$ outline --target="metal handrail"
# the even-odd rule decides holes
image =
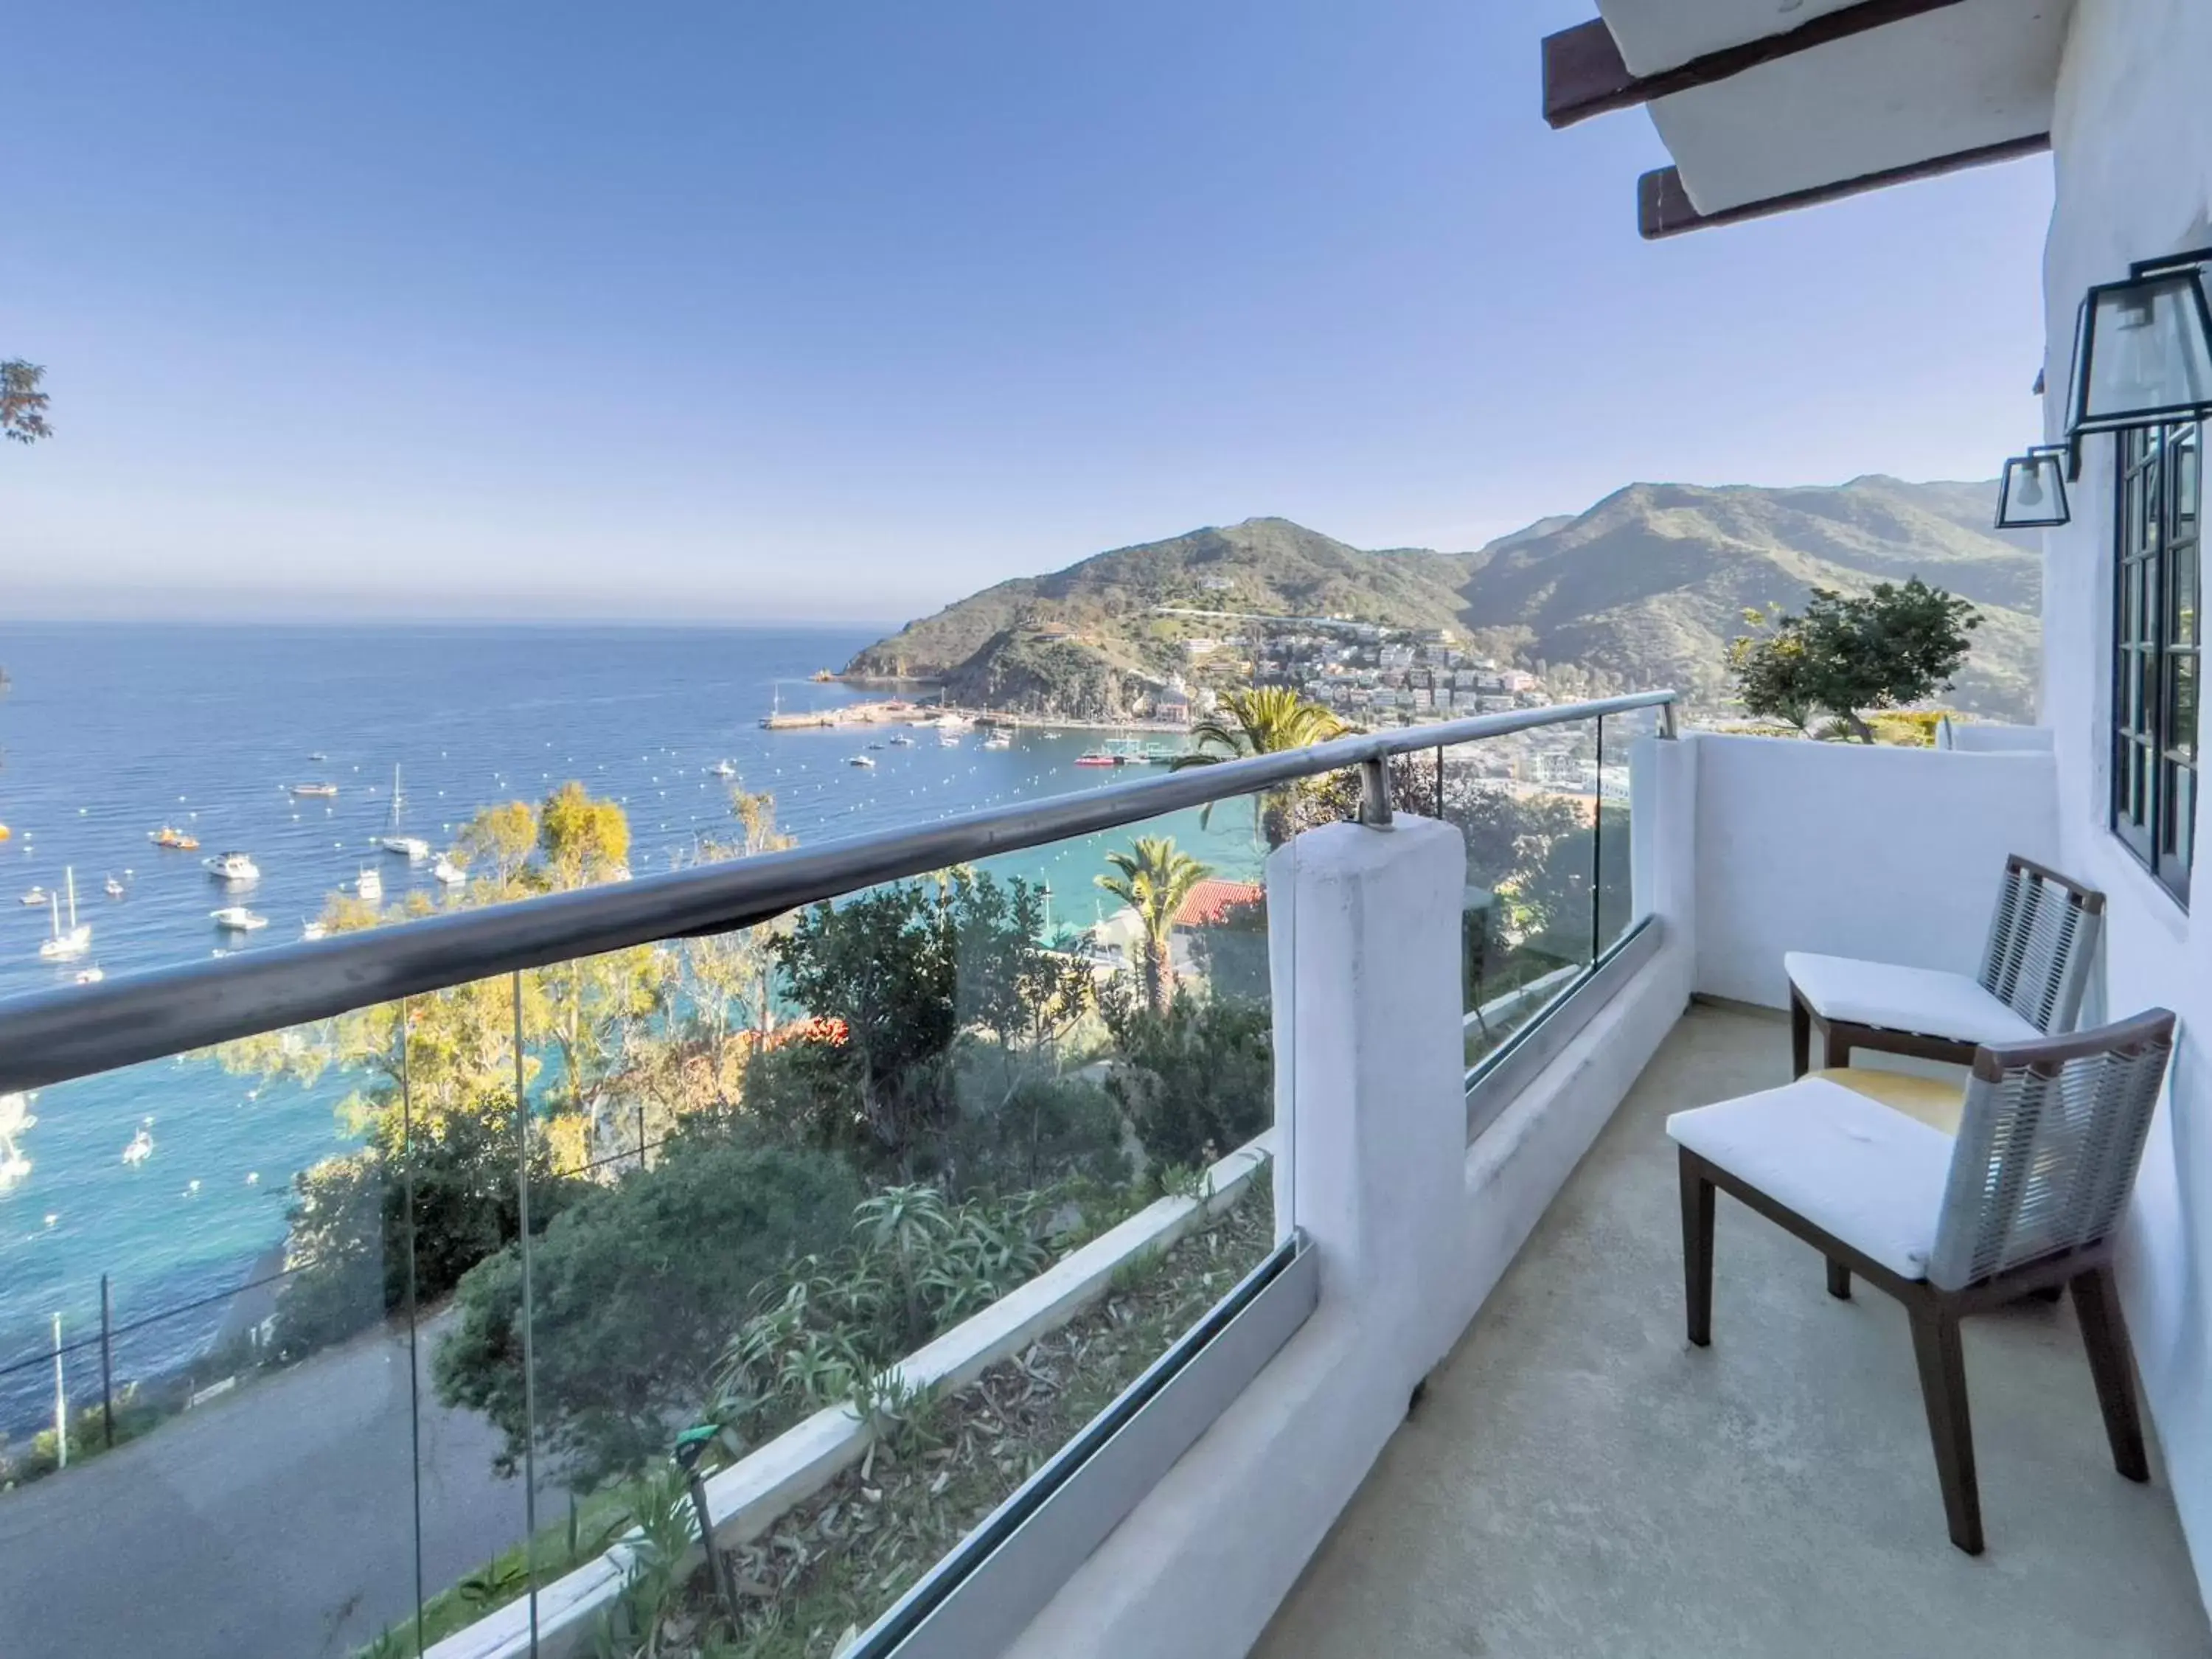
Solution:
[[[1675,702],[1670,690],[1346,737],[1289,751],[1245,757],[1078,793],[974,811],[928,827],[896,830],[469,910],[0,1001],[0,1093],[33,1088],[501,975],[665,939],[723,932],[765,921],[799,906],[902,878],[1132,823],[1400,755]]]

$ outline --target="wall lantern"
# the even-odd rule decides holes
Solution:
[[[1996,525],[1998,529],[2028,529],[2061,526],[2069,523],[2070,516],[2065,484],[2070,446],[2035,446],[2024,455],[2009,459],[2004,463]]]
[[[2129,280],[2092,286],[2081,304],[2077,322],[2068,433],[2075,437],[2200,418],[2212,414],[2212,304],[2205,289],[2212,249],[2136,264]]]

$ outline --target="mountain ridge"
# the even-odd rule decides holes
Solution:
[[[1953,703],[1999,718],[2032,719],[2039,646],[2040,558],[2034,539],[1992,531],[1996,483],[1946,481],[1917,483],[1874,473],[1834,486],[1701,485],[1638,481],[1614,490],[1580,514],[1547,516],[1471,551],[1360,549],[1283,518],[1261,516],[1096,553],[1056,571],[1001,582],[908,624],[855,655],[845,671],[855,678],[912,677],[941,681],[959,701],[1048,715],[1112,717],[1177,672],[1206,674],[1190,642],[1207,633],[1197,612],[1343,617],[1409,629],[1449,629],[1498,661],[1547,672],[1570,667],[1570,689],[1590,693],[1674,684],[1695,705],[1722,707],[1729,695],[1724,650],[1747,610],[1797,609],[1815,585],[1852,592],[1915,574],[1972,600],[1984,616]]]

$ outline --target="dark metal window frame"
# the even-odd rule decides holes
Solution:
[[[2131,429],[2118,436],[2112,628],[2112,661],[2108,825],[2114,835],[2185,909],[2190,897],[2197,771],[2197,732],[2201,683],[2201,538],[2203,430],[2195,422]],[[2191,457],[2186,467],[2172,464],[2182,454]]]

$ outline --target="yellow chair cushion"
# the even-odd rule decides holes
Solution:
[[[1838,1067],[1814,1071],[1808,1074],[1840,1085],[1954,1138],[1963,1113],[1964,1086],[1914,1074],[1861,1067]]]

